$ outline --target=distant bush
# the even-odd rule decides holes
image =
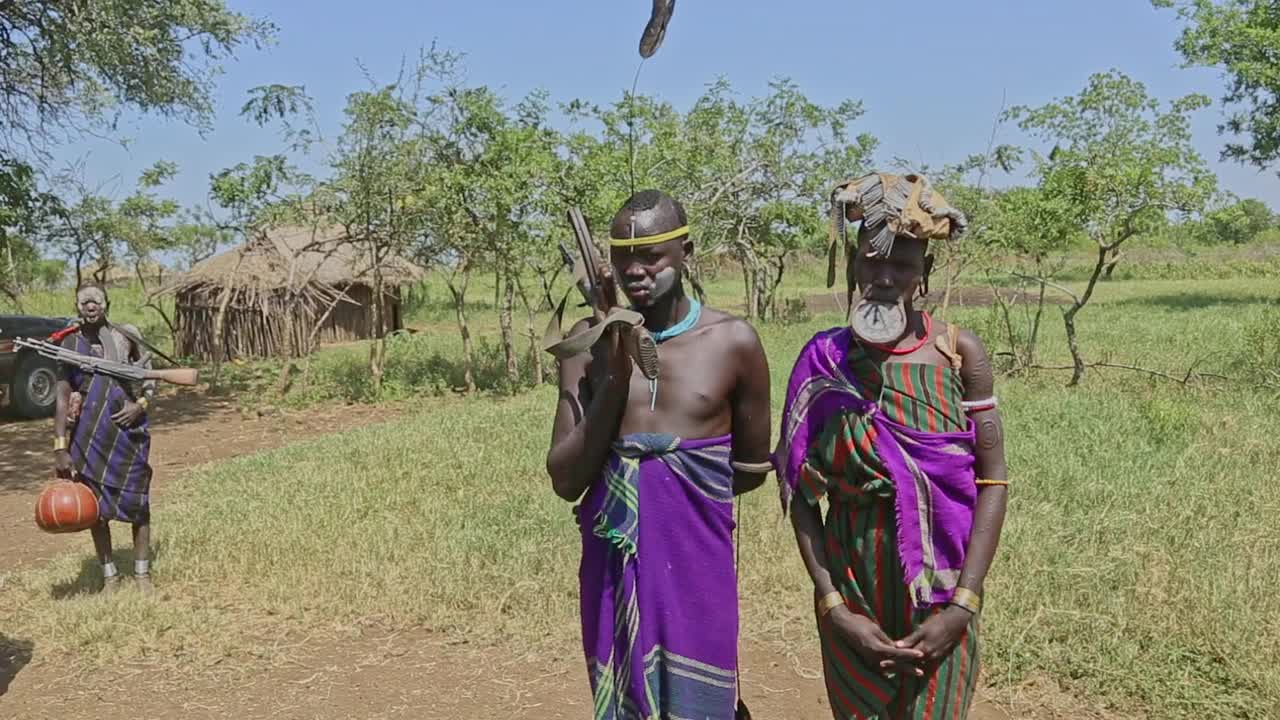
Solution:
[[[375,391],[368,364],[367,347],[328,350],[314,355],[306,383],[295,382],[296,392],[289,395],[288,403],[297,405],[329,400],[359,403],[408,399],[423,396],[440,396],[466,387],[461,354],[442,350],[439,338],[424,334],[400,334],[389,338],[387,361],[380,392]],[[476,342],[474,375],[478,390],[507,394],[532,384],[511,385],[506,376],[505,359],[500,345],[484,337]]]

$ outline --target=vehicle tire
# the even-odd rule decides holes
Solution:
[[[32,419],[50,417],[54,414],[56,403],[56,384],[57,378],[56,363],[51,359],[32,353],[24,353],[18,362],[11,387],[12,407],[18,415]]]

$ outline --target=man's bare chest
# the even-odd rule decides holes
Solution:
[[[666,428],[703,427],[722,424],[730,418],[734,370],[729,364],[723,362],[711,348],[685,347],[662,353],[657,381],[650,381],[637,369],[633,369],[623,426],[643,426],[646,432],[674,432]]]

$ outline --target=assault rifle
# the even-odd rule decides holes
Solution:
[[[90,373],[106,375],[128,381],[158,380],[172,384],[186,386],[197,385],[198,371],[192,368],[149,369],[86,355],[40,340],[25,338],[19,338],[14,341],[15,346],[29,349],[43,356],[65,364],[72,365]]]
[[[644,318],[638,312],[618,306],[616,288],[613,283],[606,284],[600,274],[603,264],[592,239],[584,217],[578,208],[574,207],[567,212],[569,222],[574,233],[579,256],[576,261],[561,242],[560,249],[562,258],[575,278],[575,283],[587,306],[592,310],[594,321],[591,326],[576,334],[564,337],[561,331],[563,312],[570,290],[561,301],[544,336],[544,349],[559,359],[567,359],[587,350],[601,340],[609,327],[621,325],[625,333],[628,351],[646,379],[653,381],[658,377],[659,365],[656,342],[643,326]]]

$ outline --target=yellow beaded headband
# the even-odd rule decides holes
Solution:
[[[614,247],[631,247],[658,244],[689,234],[689,229],[688,225],[684,225],[673,230],[655,235],[624,238],[610,237],[610,245]]]

